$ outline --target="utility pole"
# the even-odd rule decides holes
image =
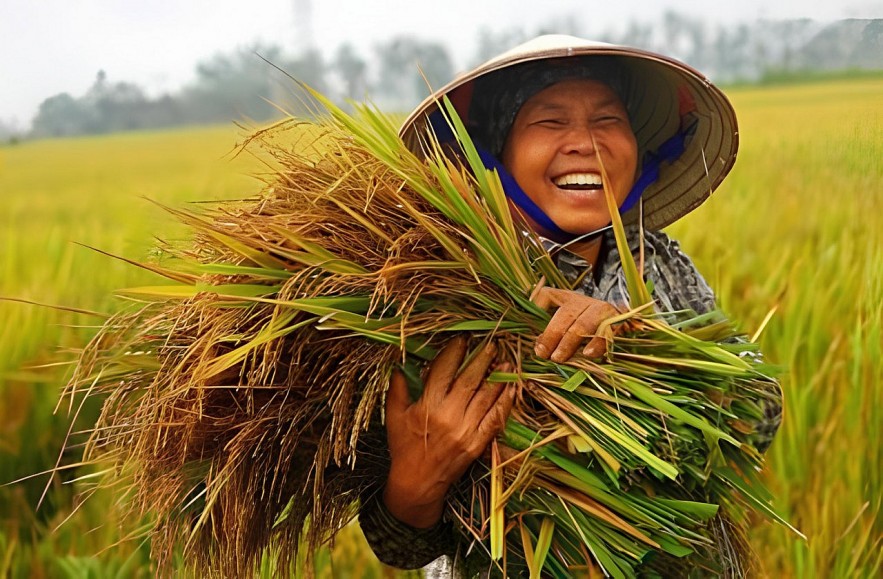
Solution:
[[[294,30],[295,36],[294,43],[295,53],[299,55],[303,55],[316,48],[315,39],[313,32],[312,11],[312,4],[311,0],[293,0],[294,18]]]

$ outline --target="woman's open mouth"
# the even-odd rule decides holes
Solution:
[[[599,190],[603,188],[601,175],[596,173],[570,173],[553,178],[553,182],[559,189],[580,191],[583,190]]]

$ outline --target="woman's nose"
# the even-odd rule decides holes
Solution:
[[[595,142],[590,128],[586,125],[573,125],[567,132],[561,148],[562,153],[569,154],[592,155],[595,151]]]

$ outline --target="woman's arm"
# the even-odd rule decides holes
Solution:
[[[384,505],[381,494],[375,494],[363,500],[359,515],[359,524],[370,547],[380,561],[388,565],[401,569],[418,569],[428,564],[442,555],[453,555],[456,549],[456,543],[451,524],[442,520],[429,528],[421,529],[410,526],[395,518]]]
[[[646,277],[654,284],[654,296],[659,306],[667,311],[690,310],[698,314],[706,313],[717,307],[714,292],[697,269],[690,258],[680,250],[679,244],[661,232],[646,232],[645,251],[647,256]],[[773,377],[758,378],[755,382],[760,398],[757,402],[760,408],[760,417],[752,424],[753,430],[751,441],[758,451],[765,452],[771,443],[781,423],[783,402],[783,393],[779,384]],[[752,354],[758,362],[762,360],[762,353]]]

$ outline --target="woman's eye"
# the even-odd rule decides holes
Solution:
[[[540,119],[535,123],[544,126],[558,126],[566,124],[563,119],[555,118],[547,118],[545,119]]]

